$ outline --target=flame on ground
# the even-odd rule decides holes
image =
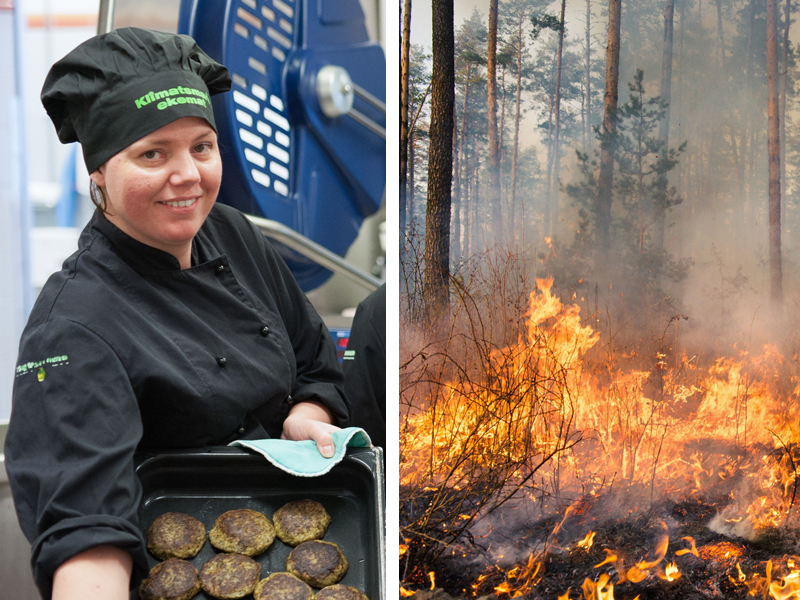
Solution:
[[[594,539],[596,532],[592,531],[592,532],[588,533],[585,538],[577,543],[577,546],[587,551],[592,547]]]
[[[698,495],[713,492],[731,499],[710,524],[716,532],[750,538],[769,528],[786,527],[795,500],[800,449],[800,370],[797,356],[787,359],[776,346],[764,345],[758,352],[740,351],[734,356],[724,356],[703,367],[697,357],[659,352],[649,359],[614,352],[610,344],[603,348],[606,360],[588,363],[585,356],[600,343],[600,334],[582,320],[578,305],[564,305],[552,292],[552,279],[538,280],[525,319],[525,328],[514,345],[487,350],[479,369],[467,362],[446,372],[461,374],[448,381],[426,382],[429,395],[402,423],[400,485],[421,490],[468,491],[474,481],[501,476],[503,489],[524,486],[534,472],[540,482],[550,481],[554,495],[570,490],[596,490],[607,480],[637,491],[645,503],[660,494]],[[790,575],[773,582],[769,565],[766,577],[754,576],[746,583],[753,593],[785,599],[798,595],[798,579]],[[686,537],[692,547],[676,550],[675,556],[691,554],[697,558],[735,560],[742,552],[741,546],[726,542],[697,548],[694,539]],[[617,583],[642,581],[666,556],[668,539],[665,533],[651,560],[635,563]],[[495,592],[515,596],[540,576],[541,561],[522,569],[527,575],[510,574]],[[602,576],[596,582],[583,584],[597,598],[613,598],[613,584]],[[606,550],[606,560],[595,566],[619,562],[622,549]],[[662,573],[669,582],[681,576],[674,562]],[[476,516],[460,510],[451,520],[467,522]],[[591,547],[589,536],[577,545]]]
[[[699,558],[699,552],[697,551],[696,544],[694,538],[688,536],[681,539],[688,541],[691,545],[691,549],[682,549],[675,552],[676,556],[680,556],[686,554],[691,554]]]
[[[676,580],[681,577],[681,573],[677,566],[674,562],[670,562],[672,563],[667,564],[663,572],[659,572],[657,573],[660,578],[666,581],[671,582]]]

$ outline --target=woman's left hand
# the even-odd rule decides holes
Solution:
[[[322,404],[311,401],[296,403],[290,410],[283,424],[281,439],[300,441],[305,440],[314,440],[321,455],[327,458],[331,458],[335,451],[333,439],[330,434],[340,429],[332,424],[333,419],[329,410]]]

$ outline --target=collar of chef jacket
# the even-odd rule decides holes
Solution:
[[[176,271],[181,270],[180,264],[177,258],[165,251],[153,247],[138,241],[121,230],[104,216],[98,209],[92,217],[90,222],[91,228],[99,232],[111,242],[125,262],[138,271],[142,272],[151,271]],[[196,235],[192,244],[191,258],[192,266],[199,265],[219,257],[219,253],[198,243],[198,236]],[[203,256],[211,251],[214,256]]]

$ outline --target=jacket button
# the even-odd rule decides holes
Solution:
[[[293,400],[291,395],[288,395],[286,400],[288,404],[290,404],[291,405]]]
[[[238,433],[241,435],[245,433],[245,428],[243,426],[238,429]]]
[[[225,357],[219,357],[216,359],[219,366],[219,367],[224,368],[226,365],[227,361]]]
[[[216,268],[216,272],[219,274],[221,274],[225,272],[225,266],[223,265],[218,265]]]
[[[266,326],[266,325],[262,327],[260,331],[260,335],[263,337],[267,337],[270,332],[270,330],[269,326]]]

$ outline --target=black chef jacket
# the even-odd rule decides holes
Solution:
[[[385,448],[386,433],[386,286],[385,283],[358,305],[354,318],[342,366],[346,396],[349,404],[350,424],[364,429],[369,435],[374,445]]]
[[[348,425],[347,409],[341,389],[341,375],[332,338],[280,257],[245,216],[229,207],[216,204],[192,243],[192,268],[181,270],[174,256],[136,241],[97,212],[80,236],[79,248],[45,284],[22,336],[15,378],[11,419],[5,447],[6,466],[21,527],[31,543],[34,578],[45,599],[50,597],[54,570],[71,556],[97,545],[110,544],[131,552],[134,559],[134,586],[148,567],[137,514],[142,489],[134,473],[133,456],[137,448],[197,447],[224,444],[244,435],[251,437],[254,422],[258,434],[278,437],[291,404],[313,398],[329,407],[338,426]]]

